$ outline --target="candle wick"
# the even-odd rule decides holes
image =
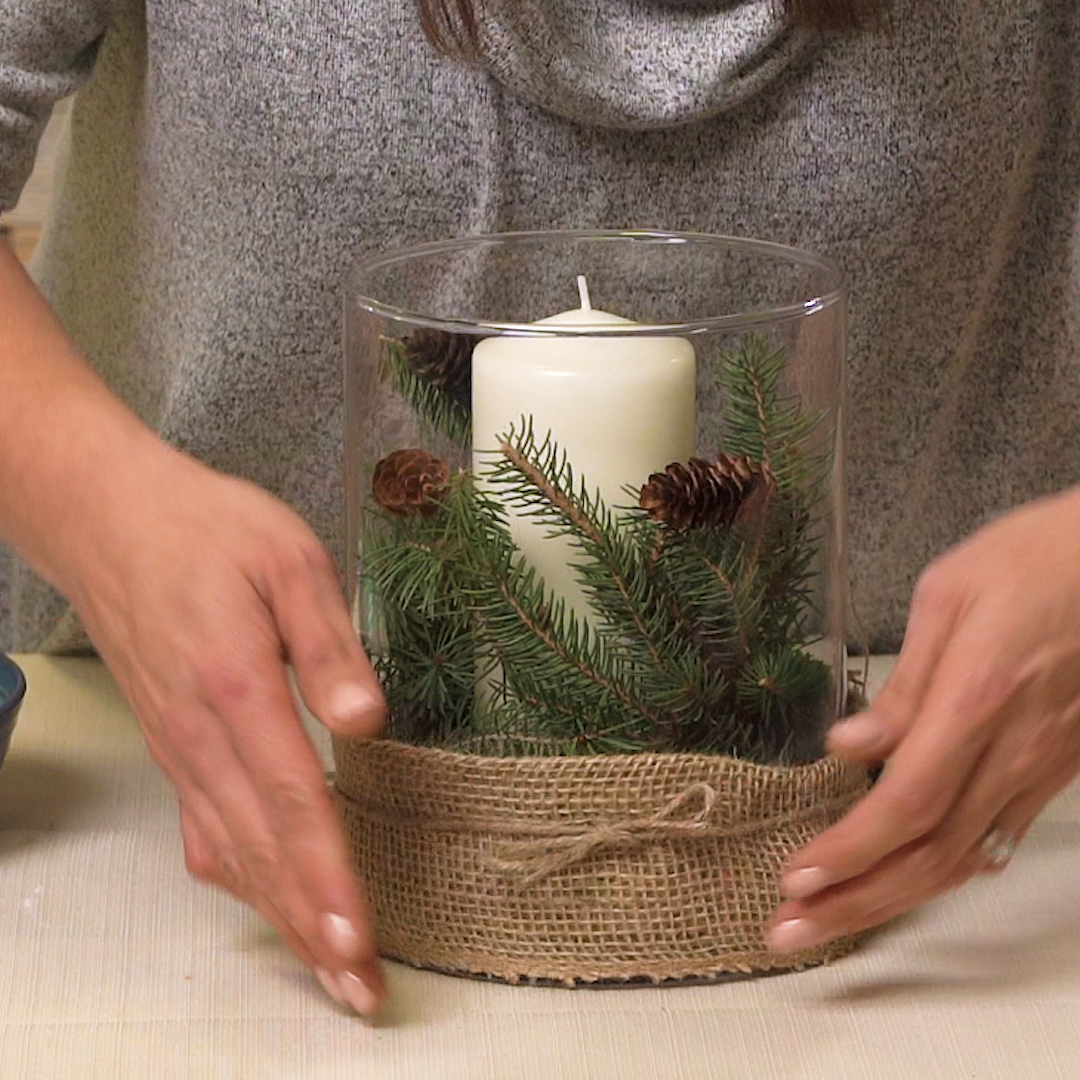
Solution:
[[[577,275],[577,282],[580,298],[580,306],[582,310],[591,310],[591,305],[587,282],[585,275]]]

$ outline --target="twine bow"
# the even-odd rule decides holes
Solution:
[[[608,823],[580,832],[555,834],[527,840],[504,841],[494,844],[489,863],[497,872],[516,879],[523,888],[563,869],[581,862],[600,850],[613,848],[632,849],[657,840],[715,834],[717,830],[709,822],[718,797],[717,791],[708,783],[698,782],[679,793],[649,818]],[[680,817],[681,812],[699,797],[702,805],[688,817]],[[735,830],[729,829],[722,834],[728,835]]]

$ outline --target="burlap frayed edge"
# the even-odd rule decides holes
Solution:
[[[621,989],[655,989],[723,984],[805,971],[827,966],[847,956],[874,934],[876,930],[869,930],[837,939],[803,954],[774,955],[763,950],[752,959],[744,958],[726,965],[721,961],[715,968],[706,970],[688,964],[684,972],[673,968],[662,974],[608,974],[592,977],[571,971],[564,975],[549,973],[542,976],[522,974],[507,966],[503,957],[473,955],[471,967],[453,966],[453,962],[439,963],[434,954],[426,955],[422,961],[379,948],[384,959],[416,969],[453,977],[510,985],[544,988],[594,990]]]
[[[832,961],[850,951],[861,938],[844,939],[793,955],[776,955],[764,949],[764,928],[778,901],[778,872],[791,853],[837,819],[868,788],[865,774],[830,759],[792,768],[766,766],[710,755],[631,755],[596,758],[484,758],[381,740],[374,742],[337,742],[337,780],[354,859],[370,890],[381,952],[416,967],[505,982],[550,985],[664,985],[797,970]]]

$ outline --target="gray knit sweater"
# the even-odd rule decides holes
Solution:
[[[650,227],[742,234],[813,248],[841,262],[853,288],[849,382],[851,570],[859,612],[876,648],[897,646],[913,581],[930,557],[1018,501],[1079,481],[1080,272],[1075,253],[1080,172],[1080,15],[1075,0],[895,0],[892,36],[822,41],[795,36],[776,20],[770,0],[500,0],[488,4],[486,61],[472,68],[434,54],[404,0],[0,0],[0,205],[15,202],[52,103],[79,88],[59,197],[35,271],[75,339],[118,392],[168,439],[217,467],[255,480],[299,509],[336,553],[343,557],[342,424],[339,294],[344,270],[362,252],[469,232],[546,227]],[[62,602],[11,558],[0,564],[0,646],[62,645],[72,626]]]

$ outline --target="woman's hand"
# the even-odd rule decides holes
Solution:
[[[369,1015],[385,995],[368,918],[320,765],[300,723],[287,680],[286,663],[292,664],[307,705],[332,731],[367,736],[382,726],[384,707],[373,673],[353,634],[332,563],[309,528],[284,505],[251,485],[213,472],[184,455],[167,449],[82,361],[52,311],[11,252],[0,246],[0,533],[72,601],[138,717],[151,752],[178,789],[188,866],[198,877],[222,885],[258,908],[302,960],[317,971],[330,993]]]
[[[254,486],[213,472],[181,454],[164,449],[124,475],[123,494],[99,519],[110,534],[98,533],[68,589],[94,642],[135,711],[152,754],[178,790],[187,866],[196,877],[222,886],[257,908],[333,996],[368,1016],[376,1012],[385,992],[362,895],[350,869],[347,851],[321,766],[302,728],[286,675],[291,663],[306,704],[333,732],[370,736],[383,725],[384,706],[373,672],[353,634],[332,561],[311,531],[292,511]]]
[[[770,946],[779,951],[799,949],[877,925],[959,884],[980,871],[1001,868],[1010,850],[993,841],[1022,838],[1042,808],[1080,770],[1080,490],[1023,506],[984,529],[928,567],[917,588],[902,651],[893,674],[868,711],[836,724],[829,735],[829,750],[854,762],[886,761],[883,774],[868,795],[838,823],[797,853],[782,877],[781,890],[788,899],[776,911],[769,935]]]

